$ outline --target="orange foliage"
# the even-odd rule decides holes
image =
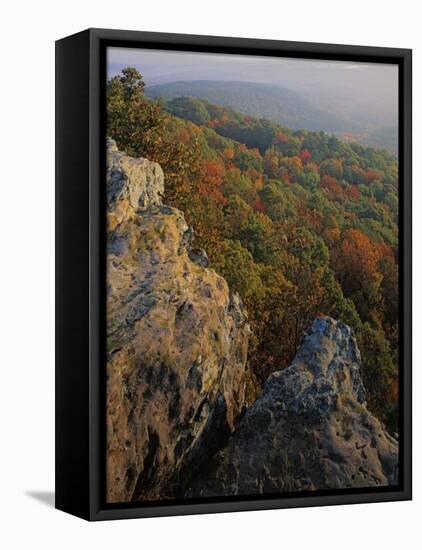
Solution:
[[[227,201],[220,189],[224,172],[224,168],[218,161],[210,160],[202,160],[202,175],[199,190],[201,194],[214,197],[219,203],[223,204]]]
[[[363,287],[369,281],[374,281],[379,278],[378,267],[379,262],[382,256],[378,246],[369,239],[370,238],[358,229],[348,229],[345,233],[340,248],[339,255],[335,258],[336,270],[342,274],[343,284],[343,288],[348,294]]]
[[[276,142],[283,143],[287,143],[289,140],[288,136],[282,132],[280,131],[278,132],[276,132],[275,135],[274,141]]]
[[[180,128],[177,134],[177,138],[179,142],[185,144],[183,145],[188,145],[191,141],[191,135],[187,128]]]
[[[261,159],[261,155],[259,150],[256,148],[249,148],[251,149],[246,148],[246,151],[247,149],[249,153],[253,154],[256,158]]]
[[[368,236],[359,230],[353,228],[346,231],[342,246],[342,250],[344,255],[344,259],[350,258],[353,262],[357,262],[361,267],[366,267],[370,271],[375,271],[377,268],[378,262],[380,258],[380,252],[378,246],[370,240]]]
[[[192,134],[197,135],[199,135],[203,133],[203,131],[202,127],[198,126],[194,125],[196,124],[191,123],[189,126],[189,128]]]
[[[226,148],[224,151],[224,155],[228,160],[232,160],[234,158],[235,154],[234,149],[232,148]]]
[[[228,178],[234,180],[238,180],[241,176],[242,172],[237,166],[230,164],[226,171],[226,174]]]
[[[343,190],[341,186],[336,179],[331,176],[326,175],[321,178],[320,186],[331,194],[340,196],[343,194]]]
[[[320,172],[320,168],[319,164],[315,162],[310,161],[308,162],[307,163],[307,167],[310,168],[311,168],[317,172]]]
[[[263,175],[255,169],[253,168],[249,168],[246,170],[246,174],[251,181],[253,181],[255,191],[259,191],[263,188],[264,180]]]
[[[380,170],[370,170],[370,169],[366,171],[364,175],[364,179],[366,182],[370,182],[375,180],[379,180],[383,178],[385,173]]]
[[[324,239],[330,248],[331,248],[339,241],[340,237],[340,229],[337,227],[333,227],[331,228],[327,228],[324,232]]]
[[[290,173],[297,173],[301,171],[303,167],[301,159],[297,156],[293,156],[291,157],[283,157],[281,160],[282,165],[288,169]]]

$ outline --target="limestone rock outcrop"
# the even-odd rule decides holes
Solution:
[[[247,411],[230,437],[227,445],[216,454],[186,491],[186,496],[246,495],[390,485],[398,483],[398,445],[396,440],[387,433],[384,427],[366,408],[365,393],[360,374],[360,353],[351,329],[342,323],[326,317],[316,319],[304,337],[294,361],[287,369],[273,373],[266,382],[262,394]]]
[[[107,502],[124,502],[135,500],[171,498],[184,481],[185,472],[191,472],[219,448],[219,439],[232,431],[245,403],[246,363],[250,328],[240,298],[230,292],[225,280],[208,267],[208,260],[205,252],[192,248],[193,231],[187,226],[182,211],[163,205],[164,177],[160,165],[145,159],[134,159],[118,151],[114,142],[109,139],[107,154],[107,486]]]

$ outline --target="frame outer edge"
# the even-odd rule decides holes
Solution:
[[[100,410],[102,406],[101,399],[102,394],[100,385],[102,364],[101,363],[100,343],[101,319],[102,305],[100,301],[101,275],[101,247],[103,243],[101,232],[101,183],[102,179],[101,168],[101,152],[105,146],[101,141],[101,134],[100,51],[100,43],[95,30],[89,29],[89,80],[89,101],[90,105],[89,118],[89,137],[90,159],[89,175],[90,219],[89,237],[90,261],[89,272],[90,298],[89,302],[90,316],[89,324],[90,328],[90,369],[89,384],[90,406],[90,483],[89,506],[89,519],[94,520],[100,510],[101,502],[101,477],[100,459],[101,443],[100,439],[103,435]]]
[[[403,147],[401,159],[403,166],[403,183],[404,187],[403,200],[403,213],[404,217],[402,237],[404,250],[403,251],[403,328],[403,381],[404,385],[403,398],[403,433],[405,438],[404,445],[404,491],[408,498],[412,500],[412,360],[412,50],[408,50],[404,53],[402,62],[403,72],[402,107],[403,111]]]
[[[411,322],[411,102],[412,51],[408,49],[382,48],[268,40],[160,33],[98,29],[89,29],[89,79],[89,152],[90,156],[89,171],[89,289],[89,323],[90,331],[89,364],[89,514],[89,520],[102,520],[258,510],[407,500],[411,499]],[[386,62],[403,63],[404,75],[404,93],[401,100],[404,107],[403,118],[403,133],[405,150],[401,160],[405,167],[405,178],[404,208],[407,215],[404,223],[405,257],[405,274],[406,290],[404,298],[404,314],[405,326],[409,329],[404,342],[405,387],[406,399],[404,414],[405,422],[405,473],[403,490],[327,495],[291,497],[287,496],[276,499],[247,499],[236,501],[222,500],[215,502],[176,504],[157,506],[101,508],[101,484],[105,482],[100,476],[101,446],[100,435],[102,431],[100,410],[101,404],[100,372],[102,367],[100,349],[100,267],[101,219],[101,148],[105,146],[101,141],[102,136],[101,125],[101,84],[100,79],[101,43],[112,40],[134,42],[148,43],[149,48],[154,43],[163,50],[169,45],[177,49],[201,47],[209,50],[214,48],[231,53],[238,48],[248,55],[253,49],[256,55],[297,53],[296,57],[303,57],[304,52],[310,53],[310,57],[331,59],[365,57],[372,58],[372,62]]]

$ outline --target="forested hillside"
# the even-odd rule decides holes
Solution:
[[[217,105],[230,107],[244,114],[261,117],[265,117],[293,128],[307,128],[311,130],[344,131],[361,129],[360,125],[337,114],[314,106],[299,94],[290,89],[268,84],[250,82],[197,80],[199,81],[190,81],[172,82],[147,87],[146,95],[154,99],[160,97],[168,101],[180,97],[192,97],[207,100]]]
[[[193,98],[176,98],[163,105],[145,97],[142,76],[134,69],[125,69],[122,74],[111,79],[107,87],[108,134],[126,154],[143,156],[160,163],[165,174],[166,202],[183,210],[188,223],[194,228],[197,245],[206,250],[212,267],[226,279],[232,289],[238,291],[248,311],[252,331],[249,361],[258,382],[263,383],[270,373],[288,366],[296,352],[304,331],[318,315],[328,315],[346,323],[354,329],[362,356],[363,380],[368,392],[368,408],[382,419],[392,431],[397,431],[398,353],[398,169],[396,159],[387,152],[343,142],[331,135],[287,128],[270,121],[240,114],[231,109]]]
[[[325,101],[323,107],[319,107],[301,94],[290,89],[274,85],[251,82],[196,80],[188,81],[172,82],[150,86],[145,89],[145,94],[152,99],[168,103],[175,99],[186,97],[205,100],[213,104],[231,108],[243,114],[260,118],[264,117],[276,123],[295,129],[332,132],[347,141],[355,141],[364,145],[387,149],[397,155],[398,147],[398,130],[396,125],[392,125],[393,116],[384,118],[374,113],[372,118],[368,112],[362,113],[353,109],[349,112],[338,105],[331,105]]]

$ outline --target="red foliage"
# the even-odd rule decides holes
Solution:
[[[393,247],[383,242],[381,242],[376,245],[380,255],[380,257],[390,257],[394,262],[395,258],[395,253]]]
[[[350,187],[348,187],[345,193],[347,197],[351,200],[355,200],[359,199],[360,195],[360,193],[356,185],[350,185]]]
[[[258,196],[252,206],[253,210],[256,212],[260,212],[265,213],[266,211],[266,207],[263,203],[259,197]]]
[[[379,170],[372,170],[370,169],[365,172],[364,177],[365,182],[369,182],[382,179],[385,173]]]
[[[308,150],[304,149],[300,151],[299,156],[302,162],[302,163],[306,163],[310,158],[311,157],[311,153]]]
[[[331,194],[340,196],[343,195],[343,189],[336,179],[331,176],[326,175],[321,178],[320,186]]]

